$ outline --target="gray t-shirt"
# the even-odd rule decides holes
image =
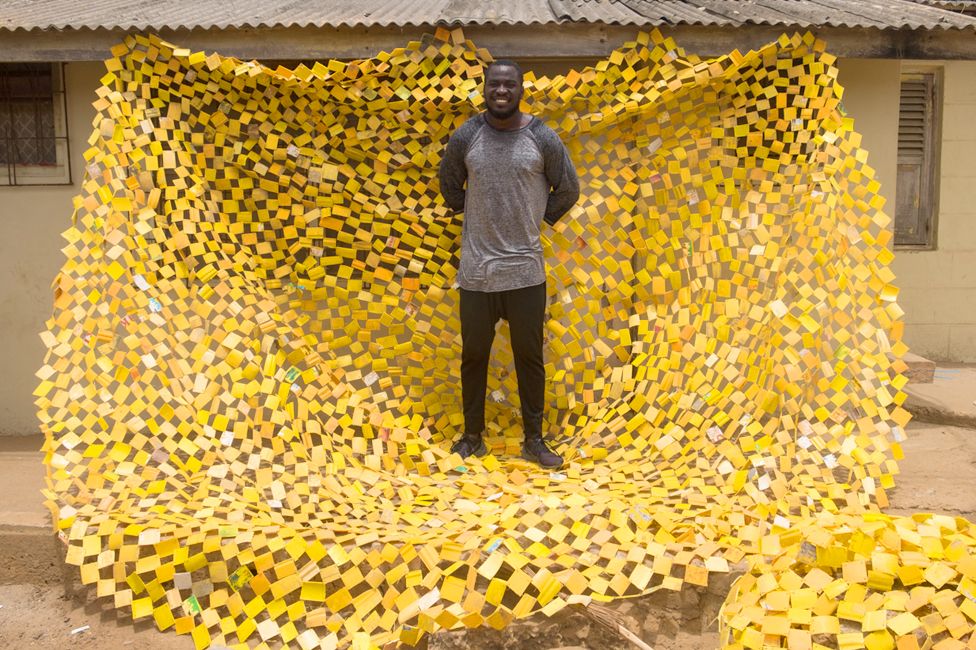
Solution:
[[[527,126],[513,131],[500,131],[490,126],[482,113],[466,121],[450,138],[440,168],[440,188],[447,204],[456,211],[464,211],[460,264],[457,281],[462,289],[493,293],[541,284],[546,279],[540,236],[541,221],[553,224],[574,205],[580,193],[577,175],[567,150],[556,133],[533,116]]]

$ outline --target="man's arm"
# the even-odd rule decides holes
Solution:
[[[444,152],[439,170],[440,191],[447,205],[456,212],[464,211],[465,201],[465,191],[464,187],[467,176],[467,170],[464,159],[466,153],[468,141],[468,131],[463,124],[450,138]]]
[[[539,132],[544,161],[545,173],[551,188],[546,207],[544,221],[550,225],[554,225],[578,200],[580,193],[578,177],[574,166],[567,149],[556,133],[544,126]]]

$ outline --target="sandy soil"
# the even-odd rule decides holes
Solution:
[[[160,650],[193,650],[194,644],[188,636],[159,632],[151,622],[139,622],[134,624],[128,615],[112,607],[110,602],[92,601],[87,593],[80,593],[76,597],[66,596],[64,588],[60,585],[44,586],[16,584],[12,585],[0,585],[0,648],[15,650],[30,648],[49,650],[93,650],[126,648]]]

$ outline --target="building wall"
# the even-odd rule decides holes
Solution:
[[[943,66],[943,94],[939,206],[936,225],[936,245],[933,251],[897,251],[893,265],[901,291],[900,303],[906,312],[906,340],[914,352],[930,359],[960,362],[976,362],[976,130],[973,122],[976,115],[976,61],[918,62],[918,64]],[[903,62],[907,66],[916,62]]]
[[[880,192],[886,200],[885,211],[893,210],[895,203],[895,181],[897,177],[897,138],[900,62],[896,60],[874,59],[841,59],[837,62],[839,82],[844,89],[843,106],[849,117],[854,118],[854,129],[862,135],[861,147],[868,151],[868,164],[875,169],[875,177],[882,183]]]
[[[82,157],[94,113],[90,105],[104,68],[100,62],[78,62],[65,64],[73,186],[0,188],[0,303],[4,317],[0,321],[4,380],[0,384],[0,435],[30,434],[38,431],[32,394],[36,383],[34,373],[42,363],[44,350],[38,336],[51,312],[51,282],[63,262],[61,233],[70,223],[72,197],[78,192],[83,173]],[[894,265],[902,291],[900,302],[906,313],[906,340],[915,352],[939,360],[976,361],[976,292],[976,205],[971,188],[976,187],[976,133],[968,124],[976,110],[976,62],[946,62],[940,211],[937,250],[920,252],[898,251]],[[862,136],[890,208],[895,202],[898,85],[901,66],[899,61],[846,59],[838,62],[840,82],[846,87],[844,105]],[[526,68],[547,74],[559,73],[572,66],[566,62],[526,62]],[[590,63],[579,59],[574,65]]]
[[[88,147],[86,140],[91,135],[94,110],[90,105],[99,79],[104,73],[104,64],[95,62],[73,62],[64,65],[68,133],[70,146],[72,186],[0,187],[0,314],[0,337],[2,353],[0,360],[0,435],[34,434],[38,429],[32,393],[36,386],[35,373],[43,362],[44,348],[38,336],[52,310],[51,284],[64,259],[60,250],[66,243],[59,235],[70,225],[72,197],[78,193],[84,172],[82,154]]]
[[[844,89],[843,106],[849,117],[854,118],[854,129],[862,135],[861,146],[869,152],[867,162],[875,171],[875,177],[880,183],[880,193],[885,200],[884,211],[893,222],[888,226],[892,229],[896,202],[898,122],[898,108],[900,97],[900,61],[885,59],[841,59],[837,62],[839,82]],[[914,349],[912,327],[908,323],[915,308],[910,300],[906,302],[903,297],[899,299],[899,306],[906,311],[906,323],[905,340]],[[897,271],[897,261],[902,251],[896,251],[895,271],[898,276],[895,281],[896,286],[902,286],[904,279],[901,273]]]
[[[905,312],[905,340],[914,353],[936,361],[976,362],[976,191],[976,131],[972,124],[976,109],[976,61],[927,61],[841,60],[839,80],[847,89],[844,99],[845,108],[855,119],[855,126],[863,135],[863,145],[869,152],[869,162],[877,171],[887,203],[886,208],[893,217],[897,165],[897,113],[901,70],[912,66],[941,67],[943,74],[943,96],[940,150],[938,211],[936,217],[936,242],[933,250],[897,249],[892,265],[900,291],[899,304]]]
[[[869,153],[868,163],[875,169],[889,216],[894,217],[897,171],[898,109],[901,69],[917,65],[941,67],[943,74],[939,207],[936,219],[936,244],[933,250],[898,249],[892,264],[900,291],[899,304],[905,312],[905,341],[916,354],[938,361],[976,362],[976,130],[972,124],[976,111],[976,61],[905,61],[882,59],[842,59],[837,62],[840,83],[845,89],[843,103],[848,115],[855,119],[855,128],[862,136],[862,145]],[[545,75],[564,72],[557,61],[525,65]]]

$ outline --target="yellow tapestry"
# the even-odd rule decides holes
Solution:
[[[373,648],[461,626],[503,626],[528,614],[707,582],[709,574],[748,564],[721,616],[726,647],[923,647],[925,638],[972,643],[976,554],[969,523],[944,517],[890,518],[882,516],[904,433],[901,316],[891,270],[891,228],[867,154],[843,109],[834,60],[812,36],[786,36],[756,51],[700,60],[657,33],[642,34],[593,67],[550,78],[527,74],[524,109],[544,119],[565,141],[581,176],[582,198],[544,238],[548,275],[546,435],[568,462],[557,472],[521,461],[518,398],[506,331],[496,343],[489,381],[487,457],[462,459],[448,451],[461,426],[456,272],[462,219],[440,200],[436,171],[449,133],[482,107],[481,82],[489,55],[456,32],[441,32],[371,59],[275,69],[136,36],[114,49],[98,94],[84,181],[66,238],[36,395],[45,441],[49,507],[83,581],[138,618],[192,637],[197,647]]]

